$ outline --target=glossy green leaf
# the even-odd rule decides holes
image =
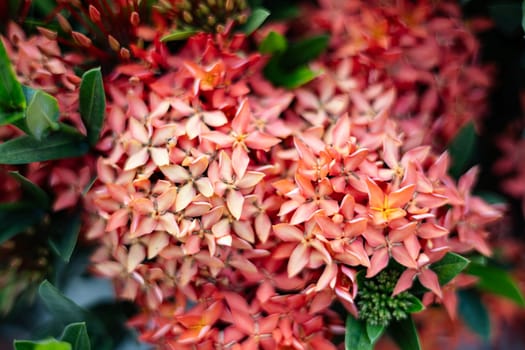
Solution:
[[[449,173],[456,178],[459,178],[466,170],[473,155],[477,139],[475,127],[473,122],[472,122],[465,125],[451,142],[448,147],[448,150],[452,160],[450,170],[449,168]]]
[[[195,30],[177,30],[175,31],[170,33],[164,36],[160,39],[163,42],[185,40],[197,33],[199,32]]]
[[[89,147],[81,134],[71,134],[60,131],[51,134],[40,141],[32,137],[27,135],[16,138],[0,144],[0,164],[25,164],[29,163],[50,160],[82,156],[88,151]]]
[[[0,111],[0,126],[5,125],[11,124],[23,119],[25,115],[22,111],[8,112],[1,110]]]
[[[493,266],[485,266],[478,264],[470,264],[466,271],[468,274],[479,277],[477,286],[483,290],[502,296],[511,300],[521,307],[525,307],[525,299],[520,289],[510,274],[506,271]]]
[[[15,170],[8,173],[20,183],[22,190],[27,197],[33,200],[36,206],[42,208],[47,208],[50,203],[50,199],[46,192],[41,188]]]
[[[410,293],[407,297],[408,300],[409,298],[410,304],[407,310],[410,313],[416,313],[424,310],[426,308],[425,307],[419,298],[418,298],[411,294]]]
[[[69,325],[65,328],[60,340],[67,342],[72,345],[72,350],[91,350],[90,340],[87,331],[86,323],[82,322],[80,323],[74,323]]]
[[[373,344],[371,341],[367,332],[366,324],[363,322],[354,318],[353,316],[349,314],[346,320],[345,345],[346,350],[373,350]]]
[[[466,268],[470,261],[459,254],[448,252],[441,260],[434,263],[430,265],[430,268],[437,274],[440,285],[444,285],[451,281],[455,277],[462,271]]]
[[[261,26],[271,13],[269,11],[263,8],[255,8],[252,12],[248,18],[246,23],[243,25],[242,30],[246,35],[250,35],[251,34]]]
[[[280,53],[284,52],[287,48],[288,44],[286,38],[280,34],[273,31],[271,31],[264,39],[261,43],[259,47],[259,52],[266,54],[273,54]]]
[[[44,211],[35,208],[34,203],[15,202],[17,203],[4,203],[0,204],[0,244],[6,241],[40,222],[44,216]]]
[[[421,350],[421,346],[416,328],[412,318],[410,317],[403,320],[398,321],[394,321],[388,326],[387,331],[390,337],[394,340],[401,350]]]
[[[80,213],[78,212],[73,214],[69,213],[60,213],[53,216],[51,220],[51,225],[53,233],[51,238],[49,240],[49,245],[53,250],[64,262],[68,263],[76,245],[80,229],[81,222]]]
[[[14,346],[15,350],[74,350],[69,343],[51,339],[50,340],[38,341],[37,342],[24,340],[14,340]]]
[[[366,326],[366,332],[368,337],[371,344],[374,344],[381,336],[384,332],[385,331],[385,327],[381,325],[372,325],[367,323]]]
[[[468,327],[486,341],[490,338],[490,321],[488,313],[479,296],[474,290],[463,290],[458,292],[459,299],[458,306],[458,314],[464,321]]]
[[[79,108],[80,114],[86,128],[88,140],[90,145],[95,145],[99,138],[105,114],[106,101],[102,76],[100,68],[95,68],[83,73],[79,94]]]
[[[17,79],[2,41],[0,39],[0,111],[6,113],[20,111],[24,110],[26,106],[26,102],[21,85]]]
[[[26,111],[25,123],[31,135],[38,140],[41,140],[44,135],[50,130],[58,131],[59,125],[57,121],[59,116],[59,109],[57,100],[52,96],[40,90],[35,90],[30,96]]]
[[[85,321],[86,313],[83,309],[61,293],[57,288],[52,285],[49,281],[45,280],[40,284],[38,292],[41,299],[53,316],[55,321],[58,322],[64,326],[72,323]]]
[[[279,60],[271,59],[265,68],[264,71],[266,77],[270,81],[275,85],[285,87],[289,89],[293,89],[303,85],[309,82],[317,77],[320,73],[312,71],[309,67],[305,66],[298,67],[292,70],[286,70],[279,65]]]
[[[315,59],[324,51],[325,51],[328,45],[330,36],[326,35],[319,35],[317,36],[309,37],[298,42],[289,44],[288,48],[284,54],[281,61],[284,67],[292,68],[304,65]]]

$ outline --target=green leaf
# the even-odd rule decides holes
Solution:
[[[17,79],[2,41],[0,39],[0,111],[4,112],[4,113],[20,111],[24,110],[26,106],[26,102],[21,85]]]
[[[0,164],[23,164],[58,159],[81,156],[88,152],[89,147],[80,133],[76,134],[71,134],[60,131],[48,135],[45,139],[39,141],[32,137],[27,135],[16,138],[0,144]]]
[[[50,129],[55,131],[59,129],[59,125],[57,122],[59,115],[59,109],[57,100],[52,96],[40,90],[35,90],[35,92],[30,94],[28,97],[30,97],[26,111],[25,123],[31,135],[38,140],[41,140],[45,133]],[[27,88],[23,90],[27,92]]]
[[[90,145],[95,145],[99,138],[105,114],[106,100],[104,90],[103,81],[100,68],[95,68],[83,73],[79,94],[79,109],[81,117],[87,130],[87,136]]]
[[[387,331],[390,336],[402,350],[420,350],[421,346],[415,325],[412,318],[410,317],[403,320],[393,322],[388,326]]]
[[[11,124],[23,119],[25,114],[21,111],[10,112],[6,112],[2,110],[0,110],[0,126],[5,125]]]
[[[259,52],[266,54],[271,54],[280,53],[284,52],[287,48],[288,44],[286,38],[280,34],[273,31],[271,31],[265,38],[261,43],[259,47]]]
[[[10,171],[9,174],[20,183],[22,190],[26,196],[33,200],[36,206],[42,208],[47,208],[50,203],[50,199],[46,192],[38,186],[22,175],[17,171]]]
[[[434,263],[430,265],[430,268],[437,274],[440,285],[444,285],[451,281],[455,277],[462,271],[466,268],[470,261],[459,254],[448,252],[441,260]]]
[[[283,55],[281,61],[284,67],[291,68],[301,66],[306,64],[318,57],[327,47],[329,42],[330,37],[327,35],[320,35],[316,36],[312,36],[295,43],[291,43],[286,51]]]
[[[168,34],[164,36],[160,39],[162,42],[175,41],[183,40],[187,39],[192,36],[199,32],[196,30],[189,29],[187,30],[177,30]]]
[[[15,202],[17,203],[4,203],[0,204],[0,244],[1,244],[18,234],[26,230],[30,227],[40,222],[44,216],[44,211],[36,209],[33,203]]]
[[[367,329],[365,323],[361,321],[356,319],[352,315],[348,314],[346,321],[345,344],[345,350],[373,350],[373,344],[370,339],[367,333]]]
[[[51,338],[50,340],[38,341],[37,342],[24,340],[14,340],[14,346],[15,350],[73,350],[70,343],[55,340]]]
[[[271,13],[267,10],[263,8],[255,8],[252,12],[250,16],[248,17],[247,22],[243,25],[242,30],[246,35],[250,35],[251,34],[263,24],[270,14]]]
[[[410,293],[407,297],[408,300],[409,298],[410,303],[409,308],[406,310],[410,313],[416,313],[424,310],[426,308],[425,307],[419,298],[418,298]]]
[[[479,296],[474,290],[462,290],[458,292],[459,299],[458,306],[458,313],[465,322],[468,327],[477,334],[480,335],[483,340],[487,341],[490,337],[490,321],[488,313]]]
[[[525,300],[523,294],[510,274],[504,270],[493,266],[486,266],[471,263],[465,273],[479,277],[477,286],[482,290],[502,296],[511,300],[521,307],[525,307]]]
[[[51,220],[51,226],[54,233],[54,236],[49,239],[49,245],[58,256],[66,263],[68,263],[76,245],[80,229],[81,222],[80,213],[78,212],[73,214],[69,213],[63,213],[55,214]]]
[[[40,284],[38,292],[40,297],[56,321],[64,326],[71,323],[82,322],[86,317],[86,311],[62,294],[57,288],[52,285],[49,281],[45,280]]]
[[[366,332],[371,344],[374,344],[381,336],[384,332],[385,331],[385,327],[381,325],[372,325],[367,323],[366,326]]]
[[[64,331],[60,340],[70,343],[72,346],[72,350],[91,350],[90,340],[87,331],[86,324],[83,322],[79,323],[74,323],[67,326]]]
[[[279,60],[272,58],[267,65],[264,70],[265,75],[274,85],[281,86],[285,87],[289,89],[293,89],[303,85],[307,83],[316,78],[320,73],[312,71],[309,67],[305,66],[298,67],[292,70],[286,70],[279,65]]]
[[[449,145],[448,148],[452,161],[449,173],[456,178],[458,178],[465,172],[473,155],[477,138],[475,127],[473,122],[470,122],[463,127]]]

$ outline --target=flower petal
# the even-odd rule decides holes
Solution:
[[[287,267],[288,276],[289,278],[293,277],[303,270],[307,264],[309,260],[309,250],[307,246],[303,243],[299,243],[291,253]]]
[[[226,204],[228,209],[232,215],[236,220],[239,220],[241,216],[244,203],[244,197],[242,193],[238,191],[233,190],[229,190],[227,195],[226,198]]]

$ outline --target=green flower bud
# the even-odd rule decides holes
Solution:
[[[386,326],[393,320],[401,320],[407,318],[409,314],[408,311],[411,305],[411,297],[409,293],[404,292],[392,297],[393,291],[400,275],[400,272],[396,270],[385,270],[376,276],[370,279],[365,279],[360,283],[358,295],[356,299],[356,304],[359,311],[359,318],[372,325]]]

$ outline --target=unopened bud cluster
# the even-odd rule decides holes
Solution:
[[[165,12],[174,12],[181,25],[185,26],[189,26],[209,32],[221,32],[229,21],[241,24],[245,23],[247,18],[247,11],[248,7],[245,0],[212,0],[196,1],[185,0],[181,1],[175,1],[174,5],[171,1],[160,1],[158,7]]]
[[[399,277],[399,272],[394,270],[384,270],[374,278],[370,279],[365,279],[360,286],[356,302],[359,312],[359,317],[368,324],[382,326],[387,326],[393,320],[401,320],[406,318],[409,314],[409,310],[411,303],[409,292],[404,292],[394,296],[392,294]]]

